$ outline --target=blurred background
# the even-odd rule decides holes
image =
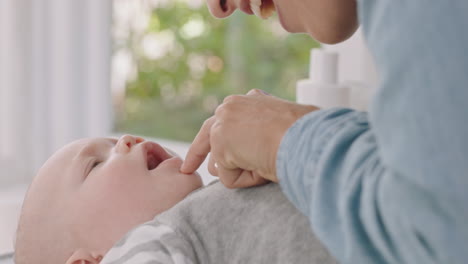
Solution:
[[[116,131],[127,131],[148,136],[161,137],[190,142],[197,132],[202,122],[211,115],[225,96],[235,93],[243,94],[254,88],[262,89],[281,97],[293,100],[295,93],[295,82],[307,74],[310,48],[320,46],[317,42],[305,35],[292,35],[283,30],[276,18],[261,22],[258,18],[237,12],[231,18],[222,20],[213,18],[209,13],[204,0],[153,0],[149,1],[114,1],[113,12],[113,80],[112,91],[116,116],[115,127]]]
[[[225,96],[232,94],[243,94],[251,89],[258,88],[285,99],[294,100],[296,81],[307,77],[310,49],[321,45],[305,34],[289,34],[282,29],[276,16],[264,21],[238,12],[229,18],[221,20],[211,17],[203,0],[0,0],[0,253],[13,250],[11,242],[24,193],[36,171],[52,153],[69,142],[82,137],[103,136],[117,136],[124,133],[135,134],[153,138],[183,155],[205,119],[212,115]],[[339,71],[341,81],[361,81],[372,85],[377,80],[371,61],[359,31],[352,39],[342,44],[323,48],[339,52],[341,59]]]

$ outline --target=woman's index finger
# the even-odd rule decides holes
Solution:
[[[189,149],[185,160],[182,165],[180,171],[183,173],[190,174],[196,171],[200,166],[206,158],[211,149],[210,142],[210,131],[215,119],[214,120],[214,116],[205,121],[200,130],[196,136]]]

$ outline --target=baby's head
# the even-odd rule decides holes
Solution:
[[[188,175],[178,172],[183,160],[168,153],[158,144],[136,137],[125,135],[119,139],[101,138],[84,139],[76,141],[62,148],[51,157],[39,171],[27,193],[20,218],[15,247],[16,252],[15,259],[17,264],[36,263],[62,264],[67,263],[97,263],[118,240],[133,227],[150,220],[163,211],[173,206],[194,190],[203,185],[199,174]]]

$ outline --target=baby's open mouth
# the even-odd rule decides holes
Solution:
[[[149,141],[147,141],[142,144],[144,144],[144,148],[146,159],[147,169],[149,170],[153,170],[159,166],[163,161],[172,157],[172,156],[167,153],[163,147],[162,148],[159,144]]]

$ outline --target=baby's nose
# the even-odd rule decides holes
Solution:
[[[123,136],[119,138],[117,145],[118,145],[118,148],[129,151],[133,146],[142,142],[144,142],[144,139],[140,137],[136,137],[129,135],[123,135]]]

